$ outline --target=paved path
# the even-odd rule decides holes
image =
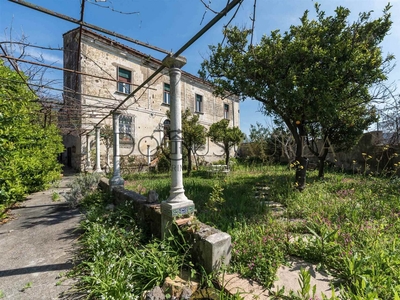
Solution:
[[[58,202],[52,201],[52,195],[54,191],[58,193],[65,193],[69,189],[65,186],[74,179],[71,172],[66,171],[58,187],[30,195],[25,202],[21,203],[20,207],[11,211],[11,220],[0,226],[0,299],[31,300],[59,299],[61,293],[67,290],[73,282],[59,277],[72,267],[73,247],[79,234],[76,230],[78,224],[82,217],[78,210],[69,208],[62,195]]]

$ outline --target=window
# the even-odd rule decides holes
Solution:
[[[229,119],[229,104],[224,104],[224,117],[225,119]]]
[[[164,83],[163,101],[164,104],[170,105],[170,84]]]
[[[134,116],[122,115],[119,118],[119,122],[120,142],[124,143],[128,143],[132,142],[133,138],[134,130]]]
[[[196,94],[195,97],[196,102],[195,103],[195,112],[202,112],[202,108],[203,96]]]
[[[125,94],[129,94],[131,91],[131,71],[118,67],[118,84],[117,88],[118,92],[120,92]]]
[[[164,143],[171,139],[170,135],[170,119],[169,121],[168,119],[163,122],[164,139]]]

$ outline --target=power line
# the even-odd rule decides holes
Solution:
[[[10,59],[16,61],[20,61],[22,62],[40,66],[46,67],[58,70],[74,73],[81,75],[87,76],[100,79],[112,81],[117,81],[116,79],[112,78],[108,78],[96,75],[86,73],[70,69],[68,69],[64,68],[37,62],[30,61],[23,59],[10,56],[6,55],[0,55],[0,57],[3,57],[9,60]]]
[[[80,25],[82,25],[93,30],[95,30],[121,39],[151,49],[165,54],[169,54],[171,52],[161,48],[148,44],[114,32],[108,30],[76,19],[50,10],[45,8],[28,2],[23,0],[9,0],[9,1],[35,10],[44,13],[64,20],[70,22]]]
[[[196,41],[223,17],[233,8],[238,4],[243,2],[243,0],[234,0],[230,3],[228,3],[226,7],[195,35],[177,51],[173,54],[168,54],[165,58],[171,57],[176,58],[182,53],[190,46]],[[114,112],[116,111],[128,100],[146,84],[151,81],[154,77],[162,71],[166,67],[162,64],[158,69],[131,93],[113,110],[104,118],[99,122],[97,123],[95,127],[99,125],[100,123]],[[15,0],[8,0],[13,1]]]

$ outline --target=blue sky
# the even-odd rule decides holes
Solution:
[[[167,50],[176,51],[193,36],[210,20],[215,16],[213,12],[207,10],[200,0],[108,0],[104,2],[95,2],[95,0],[87,0],[85,6],[85,14],[84,21],[153,45]],[[31,44],[42,46],[62,47],[62,33],[77,27],[76,25],[5,0],[0,0],[0,41],[9,40],[11,27],[14,40],[22,35],[26,36]],[[310,17],[314,16],[314,0],[258,0],[255,19],[255,40],[260,39],[263,34],[268,34],[273,30],[279,29],[283,32],[291,25],[299,24],[299,19],[306,9],[310,11]],[[231,18],[234,10],[225,17],[182,54],[188,61],[183,70],[196,75],[202,61],[208,54],[208,45],[219,43],[222,39],[222,28]],[[322,8],[328,15],[332,15],[335,8],[340,5],[349,8],[352,12],[351,17],[354,21],[360,12],[374,11],[372,16],[376,18],[380,16],[384,7],[389,2],[382,0],[325,0],[319,2]],[[396,56],[396,60],[400,59],[400,0],[393,0],[391,10],[393,23],[391,31],[382,44],[384,54],[391,53]],[[66,15],[79,19],[80,14],[81,0],[30,0],[29,2]],[[267,125],[272,123],[258,111],[258,102],[251,100],[246,100],[240,104],[241,129],[247,134],[250,125],[259,122]],[[245,0],[231,24],[250,27],[254,1],[250,0]],[[40,51],[47,62],[62,67],[62,51],[44,51],[33,48],[29,50],[32,55],[39,55]],[[226,4],[227,0],[203,0],[215,11],[221,10]],[[400,86],[400,64],[397,64],[391,74],[388,83],[395,82]],[[164,54],[151,51],[124,41],[120,41],[143,52],[148,53],[160,59],[165,58]],[[62,72],[53,71],[46,75],[50,78],[62,79]],[[98,5],[109,7],[103,8]]]

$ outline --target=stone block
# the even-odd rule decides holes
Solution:
[[[181,298],[186,298],[181,296],[183,295],[181,294],[189,295],[193,294],[199,288],[199,284],[198,280],[191,278],[190,273],[186,271],[182,271],[180,275],[173,278],[167,277],[164,282],[163,286],[163,290],[167,293],[171,295],[172,297]]]
[[[223,265],[228,265],[231,257],[231,236],[226,233],[209,226],[202,223],[196,224],[200,229],[190,232],[189,230],[187,233],[189,241],[193,243],[192,257],[198,260],[196,261],[203,266],[206,272],[210,273],[219,269]]]

